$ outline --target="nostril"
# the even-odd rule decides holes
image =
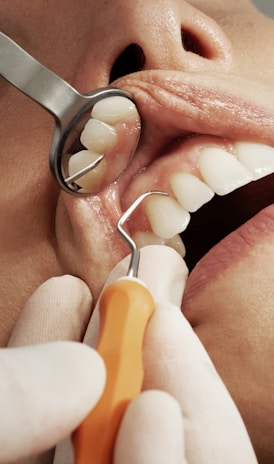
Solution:
[[[145,62],[145,57],[144,53],[142,49],[139,45],[135,44],[131,44],[121,53],[115,61],[110,74],[110,83],[119,78],[128,74],[133,73],[139,71],[144,68]]]
[[[187,30],[182,30],[181,33],[182,43],[183,47],[186,52],[191,52],[195,54],[204,58],[210,58],[207,51],[199,39],[194,34]]]

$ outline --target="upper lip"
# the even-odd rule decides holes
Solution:
[[[193,72],[189,73],[174,71],[152,70],[135,73],[120,79],[116,84],[131,93],[145,123],[149,129],[151,125],[156,124],[164,129],[164,134],[175,137],[182,131],[199,133],[241,139],[261,140],[270,145],[274,143],[274,134],[273,130],[274,118],[273,108],[274,104],[273,92],[248,79],[240,77],[234,74]]]

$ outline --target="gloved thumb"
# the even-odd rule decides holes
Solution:
[[[85,345],[74,342],[52,342],[39,345],[17,348],[0,349],[0,408],[1,412],[0,431],[0,463],[7,463],[40,453],[50,448],[67,436],[76,428],[97,402],[103,390],[105,382],[105,370],[103,362],[98,353]]]

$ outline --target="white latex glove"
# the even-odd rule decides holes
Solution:
[[[161,302],[158,306],[146,332],[144,352],[146,373],[144,387],[145,391],[129,406],[120,429],[116,447],[115,464],[162,464],[166,463],[175,464],[255,464],[257,461],[244,425],[237,409],[199,340],[176,306]]]
[[[51,279],[42,285],[32,296],[23,310],[10,340],[9,348],[0,349],[0,463],[13,462],[31,455],[35,455],[52,447],[71,433],[79,424],[97,402],[103,390],[105,382],[105,370],[104,365],[98,353],[85,345],[71,341],[50,341],[59,339],[68,340],[80,340],[90,316],[92,299],[88,287],[79,279],[69,276]],[[52,462],[52,452],[45,456],[22,462]],[[35,343],[39,345],[27,346]]]
[[[114,464],[231,464],[255,464],[257,461],[244,425],[236,407],[201,343],[180,310],[182,295],[187,274],[186,269],[181,259],[172,249],[159,246],[151,246],[142,249],[139,276],[148,286],[156,303],[156,309],[148,325],[145,336],[144,351],[145,373],[144,392],[130,404],[122,422],[116,443]],[[128,260],[124,260],[110,276],[110,280],[126,273]],[[94,343],[96,339],[95,323],[88,331],[86,338],[90,343]]]
[[[175,304],[179,305],[181,301],[187,274],[186,266],[180,256],[172,249],[167,247],[155,245],[151,245],[141,249],[139,272],[139,276],[148,287],[155,301],[170,301]],[[99,300],[98,300],[85,336],[84,342],[95,348],[97,342],[99,326]],[[73,451],[71,445],[70,440],[65,440],[62,444],[57,447],[54,462],[54,464],[73,464]],[[128,270],[129,262],[129,256],[116,265],[106,281],[104,288],[108,286],[115,280],[126,275]],[[139,454],[135,456],[138,458]],[[122,459],[121,463],[125,461]]]
[[[37,454],[53,446],[76,428],[97,401],[103,389],[105,375],[102,361],[95,351],[82,344],[70,342],[54,342],[46,344],[32,346],[30,347],[0,349],[0,369],[1,373],[0,386],[0,409],[1,413],[0,428],[0,463],[13,462],[24,457]]]
[[[159,246],[150,246],[142,250],[139,277],[145,281],[153,295],[156,302],[156,310],[149,323],[146,333],[144,350],[145,370],[146,374],[144,388],[149,390],[144,392],[130,404],[122,422],[116,443],[114,464],[159,464],[164,463],[175,464],[203,464],[236,463],[255,464],[256,460],[245,429],[237,409],[211,363],[204,349],[179,309],[186,275],[186,270],[180,257],[171,249]],[[47,322],[49,309],[47,306],[43,325],[39,314],[35,323],[39,325],[42,336],[48,336],[61,327],[71,333],[64,338],[79,337],[79,328],[71,330],[74,317],[67,323],[66,310],[54,325],[54,330],[44,329]],[[58,446],[54,463],[61,464],[69,464],[72,459],[67,441],[62,446]],[[97,337],[98,315],[97,308],[86,335],[85,341],[94,345]],[[127,265],[124,260],[111,274],[108,283],[126,272]],[[34,327],[27,316],[16,336],[22,340],[22,330],[26,323],[30,328],[28,338],[30,338]],[[81,327],[80,317],[74,327]],[[86,305],[82,302],[78,307],[83,309]],[[64,294],[63,306],[68,299]],[[50,456],[46,462],[53,462]],[[45,462],[39,459],[31,462]],[[79,300],[79,295],[74,304]]]
[[[104,367],[97,353],[86,346],[65,342],[65,340],[77,341],[82,340],[91,314],[92,298],[90,291],[83,281],[70,275],[51,279],[39,287],[26,304],[22,311],[9,341],[9,348],[0,350],[0,409],[1,413],[0,430],[0,463],[13,462],[20,459],[23,464],[37,463],[50,464],[54,458],[54,449],[42,455],[36,455],[53,446],[71,433],[94,405],[102,392],[105,379]],[[69,463],[72,459],[71,447],[66,440],[66,445],[57,447],[55,462]],[[175,283],[170,281],[173,264],[171,258],[169,268],[165,267],[166,277],[161,273],[151,280],[158,281],[162,277],[164,289],[171,285],[175,289]],[[117,278],[117,269],[122,276],[128,271],[124,261],[112,274],[109,281]],[[167,254],[165,249],[159,248],[159,263]],[[181,297],[181,279],[178,273],[176,285]],[[140,267],[146,269],[146,257]],[[48,344],[49,341],[63,340],[63,342]],[[152,259],[156,252],[153,248]],[[90,327],[97,326],[92,323]]]

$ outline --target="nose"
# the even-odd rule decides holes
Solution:
[[[98,7],[98,16],[101,40],[99,47],[103,54],[107,50],[112,61],[109,65],[109,82],[129,73],[140,70],[155,69],[168,69],[193,71],[206,70],[226,70],[230,69],[232,62],[231,44],[222,29],[215,21],[184,0],[122,0],[109,0],[103,3],[102,8]]]

